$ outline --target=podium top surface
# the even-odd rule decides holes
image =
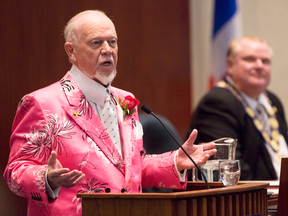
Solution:
[[[82,198],[105,199],[119,198],[128,199],[132,198],[137,199],[176,199],[190,197],[197,197],[215,195],[219,195],[235,193],[243,193],[243,192],[259,190],[267,188],[269,185],[269,183],[240,183],[236,186],[228,187],[223,186],[222,182],[209,182],[210,189],[206,189],[206,184],[202,182],[187,182],[187,190],[175,191],[171,193],[131,193],[119,194],[107,193],[103,194],[93,193],[85,193],[77,194],[77,197]]]

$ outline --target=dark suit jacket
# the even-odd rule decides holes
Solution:
[[[198,136],[195,143],[199,143],[211,141],[223,137],[229,137],[238,139],[236,154],[236,158],[240,159],[241,169],[241,180],[268,180],[277,179],[277,177],[268,152],[265,146],[265,141],[254,125],[251,119],[244,109],[241,103],[229,90],[220,88],[214,88],[204,96],[193,114],[191,124],[188,131],[190,133],[195,127],[198,131]],[[288,144],[287,127],[282,105],[278,98],[271,92],[267,91],[268,96],[271,101],[273,106],[276,106],[278,110],[276,116],[280,126],[280,132]]]

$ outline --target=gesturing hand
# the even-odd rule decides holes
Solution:
[[[47,177],[49,185],[51,189],[55,189],[59,187],[60,186],[64,188],[69,188],[74,186],[80,182],[85,176],[81,171],[77,170],[73,170],[71,171],[67,168],[63,168],[62,165],[57,158],[57,153],[54,151],[52,151],[50,156],[48,160],[48,168]]]
[[[182,146],[185,150],[195,162],[198,165],[205,163],[209,157],[216,153],[217,149],[213,149],[215,145],[215,143],[210,143],[198,145],[193,144],[196,139],[198,132],[195,128],[191,133],[188,139]],[[185,169],[190,169],[195,167],[194,165],[180,147],[178,153],[176,164],[179,171],[181,171]]]

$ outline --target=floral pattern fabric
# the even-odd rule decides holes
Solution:
[[[122,141],[124,158],[121,157],[98,117],[68,72],[61,80],[45,88],[36,91],[23,97],[18,106],[12,129],[10,144],[11,149],[8,163],[4,173],[4,177],[11,191],[20,196],[28,198],[28,215],[81,215],[81,199],[77,198],[77,193],[141,193],[143,187],[185,188],[186,184],[180,183],[174,164],[174,158],[175,152],[170,152],[159,155],[144,155],[142,136],[138,136],[142,128],[138,118],[137,107],[135,113],[123,117],[123,111],[119,104],[116,105],[120,134]],[[47,169],[47,161],[52,150],[57,151],[57,158],[65,168],[81,170],[86,176],[77,186],[67,189],[61,188],[57,199],[49,198],[46,191],[45,176]],[[111,92],[115,98],[129,96],[134,97],[131,93],[112,87]]]

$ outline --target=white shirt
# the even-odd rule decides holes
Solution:
[[[104,107],[104,103],[107,90],[110,92],[110,84],[107,88],[95,81],[90,78],[82,72],[74,65],[72,65],[72,67],[70,71],[69,72],[72,78],[77,85],[85,96],[95,112],[95,113],[99,118]]]
[[[101,121],[100,114],[101,114],[104,107],[105,98],[106,98],[107,91],[108,89],[108,94],[110,94],[110,84],[106,87],[95,81],[90,78],[82,72],[74,65],[72,65],[72,67],[70,71],[69,72],[72,78],[77,85],[85,96],[95,113],[99,118]],[[121,142],[120,133],[119,136],[120,140],[115,145],[116,149],[117,149],[121,156],[123,156],[122,151],[122,146]]]

